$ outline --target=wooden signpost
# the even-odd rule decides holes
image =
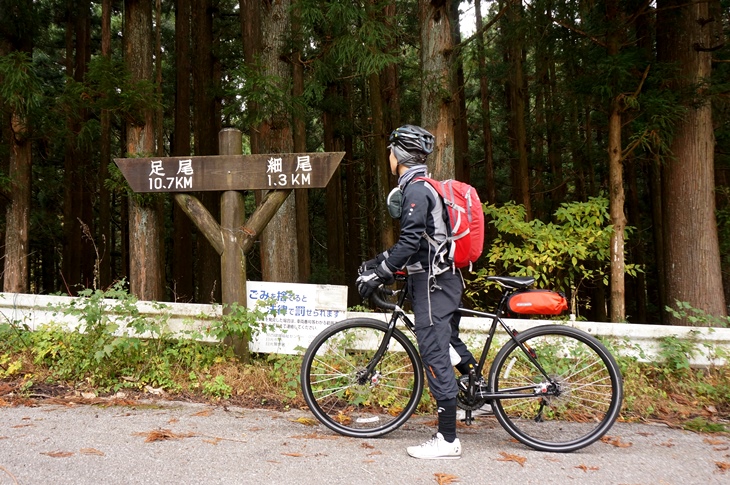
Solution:
[[[345,153],[331,153],[278,154],[260,155],[231,155],[188,157],[138,158],[115,159],[116,163],[134,192],[172,192],[285,189],[322,188],[326,186]]]
[[[134,192],[174,192],[176,201],[191,219],[221,257],[221,288],[224,313],[234,302],[246,307],[246,291],[245,254],[289,195],[292,189],[313,188],[325,188],[344,156],[344,152],[242,155],[241,131],[234,129],[224,129],[219,134],[219,156],[154,157],[150,158],[118,158],[115,162]],[[193,191],[221,191],[221,223],[216,220],[197,198],[187,193]],[[268,190],[262,202],[246,222],[242,190]],[[239,355],[247,359],[248,347],[246,342],[233,342]]]

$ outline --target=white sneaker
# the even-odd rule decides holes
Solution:
[[[431,439],[421,445],[408,447],[407,452],[411,457],[423,459],[458,459],[461,455],[461,448],[460,441],[457,437],[454,442],[450,443],[446,441],[441,433],[435,433]]]

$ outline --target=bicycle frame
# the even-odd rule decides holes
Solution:
[[[547,373],[537,360],[533,351],[516,339],[517,332],[508,326],[501,317],[503,309],[510,294],[515,291],[515,288],[505,287],[495,313],[485,312],[463,308],[457,309],[461,314],[487,318],[492,320],[480,358],[470,380],[470,389],[472,389],[472,379],[481,375],[486,363],[486,358],[494,339],[498,325],[502,327],[510,338],[514,341],[551,386],[555,386],[555,382]],[[391,304],[374,295],[374,300],[380,306],[393,310],[388,325],[388,329],[378,349],[369,363],[363,371],[359,378],[361,384],[367,381],[374,372],[377,365],[386,351],[394,329],[400,320],[415,337],[416,333],[415,325],[407,315],[402,308],[407,298],[407,292],[406,287],[390,293],[398,295],[397,303]],[[548,393],[548,388],[543,385],[538,386],[526,386],[508,389],[500,392],[490,392],[482,396],[486,403],[494,399],[513,399],[526,397],[525,391],[533,390],[534,397],[542,396]],[[487,387],[492,388],[491,380]]]

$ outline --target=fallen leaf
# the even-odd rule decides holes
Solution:
[[[457,476],[443,473],[435,473],[434,475],[436,478],[436,483],[439,485],[446,485],[457,482],[459,481]]]
[[[675,444],[670,441],[666,441],[668,442],[661,443],[660,446],[662,446],[670,448],[675,446]]]
[[[102,451],[92,448],[83,448],[79,450],[79,453],[84,455],[88,455],[105,456],[105,455]]]
[[[729,470],[730,470],[730,463],[726,462],[715,462],[716,465],[720,471],[724,473],[725,472]]]
[[[314,426],[318,424],[318,421],[312,418],[306,417],[299,417],[299,418],[291,420],[292,422],[296,422],[307,426]]]
[[[145,432],[136,433],[136,435],[141,436],[146,436],[145,442],[163,441],[166,440],[181,439],[196,436],[189,433],[181,434],[177,434],[168,429],[159,429],[144,433]]]
[[[221,440],[222,442],[222,438],[215,438],[211,439],[203,439],[204,442],[214,445],[217,445]]]
[[[368,443],[365,442],[361,444],[361,447],[369,449],[374,449],[374,446]]]
[[[42,452],[41,454],[51,457],[56,458],[64,458],[69,457],[74,455],[74,453],[72,452],[56,451],[52,452]]]
[[[200,411],[195,413],[191,415],[193,416],[200,417],[207,417],[212,415],[212,410],[202,410]]]
[[[145,386],[145,391],[151,394],[156,395],[160,395],[164,394],[164,392],[163,388],[153,388],[152,386],[146,385]]]
[[[580,465],[575,467],[575,468],[580,469],[587,473],[590,469],[590,471],[595,471],[599,470],[599,467],[589,467],[583,464]]]
[[[711,445],[715,446],[716,445],[723,445],[727,443],[723,440],[706,437],[703,441],[704,442]]]
[[[300,457],[304,456],[303,454],[299,453],[280,453],[285,456],[296,457]]]
[[[628,443],[622,442],[620,437],[610,436],[607,435],[603,437],[602,436],[601,441],[605,443],[616,447],[623,448],[631,447],[633,443]]]
[[[291,437],[294,439],[314,439],[333,440],[337,439],[340,437],[333,435],[325,435],[314,432],[304,435],[296,435]]]
[[[500,452],[500,455],[502,455],[502,458],[498,458],[497,461],[512,461],[518,463],[522,466],[524,467],[524,463],[526,462],[526,457],[524,457],[517,455],[511,454],[504,452]]]

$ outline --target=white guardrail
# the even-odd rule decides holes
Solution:
[[[613,343],[615,351],[647,361],[661,361],[660,351],[662,339],[671,338],[693,342],[693,352],[687,356],[692,366],[723,366],[730,360],[730,328],[717,328],[607,323],[557,320],[505,319],[509,326],[519,331],[541,324],[556,323],[581,329],[595,336],[605,338]],[[70,297],[7,293],[0,293],[0,323],[21,324],[34,331],[41,326],[54,322],[70,330],[79,329],[80,323],[76,317],[62,314],[57,308],[68,307],[74,298]],[[220,317],[221,307],[217,305],[178,303],[165,303],[161,305],[141,301],[136,304],[142,315],[152,318],[165,317],[168,331],[183,336],[191,330],[203,328]],[[491,322],[485,318],[463,317],[461,323],[461,338],[472,348],[481,348],[484,342],[484,336]],[[390,313],[375,313],[345,312],[345,318],[356,317],[367,317],[387,321]],[[310,331],[300,337],[299,345],[306,346],[316,333]],[[506,335],[500,328],[497,335],[497,341],[505,339]],[[109,299],[106,306],[113,308],[115,301]]]

